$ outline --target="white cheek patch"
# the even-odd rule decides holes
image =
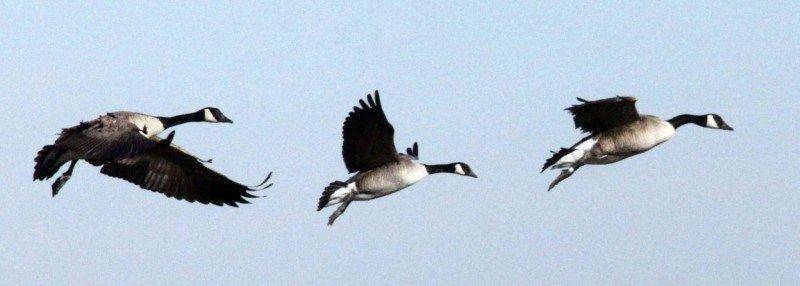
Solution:
[[[456,164],[455,172],[460,175],[464,175],[466,174],[463,169],[461,165],[462,164]]]
[[[707,115],[707,119],[706,126],[712,128],[718,129],[719,127],[716,121],[712,115]]]
[[[209,109],[205,109],[204,112],[204,120],[208,122],[217,122],[216,118],[213,115]]]

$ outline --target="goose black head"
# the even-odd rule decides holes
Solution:
[[[715,114],[707,114],[705,117],[705,121],[698,125],[709,128],[733,131],[733,128],[728,125],[719,115]]]
[[[458,163],[454,163],[453,167],[454,167],[453,173],[464,176],[468,176],[470,177],[477,178],[477,175],[471,170],[470,166],[465,163],[459,162]]]
[[[207,107],[199,111],[203,113],[203,121],[207,122],[218,123],[233,123],[233,121],[226,117],[218,108],[212,107]]]

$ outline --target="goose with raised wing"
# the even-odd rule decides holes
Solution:
[[[201,160],[173,144],[174,130],[164,140],[157,136],[167,128],[190,122],[233,123],[218,108],[208,107],[195,112],[169,117],[161,117],[126,111],[112,112],[90,121],[68,128],[64,128],[54,144],[44,146],[36,155],[33,180],[46,180],[55,175],[64,164],[70,163],[68,168],[52,185],[52,193],[54,197],[70,178],[78,161],[83,160],[95,166],[102,166],[100,173],[125,180],[146,189],[180,200],[208,204],[236,206],[240,203],[249,203],[245,198],[255,198],[249,192],[268,188],[271,184],[265,185],[272,173],[259,185],[250,187],[235,182],[203,165],[210,162]]]
[[[418,144],[414,143],[412,147],[406,149],[406,154],[398,153],[395,146],[394,137],[394,129],[387,119],[383,109],[377,89],[373,96],[368,94],[366,102],[360,99],[360,105],[355,107],[345,121],[343,128],[343,143],[342,156],[348,172],[356,174],[346,181],[336,181],[326,187],[318,202],[318,211],[329,206],[341,204],[329,217],[328,224],[331,225],[346,209],[352,201],[363,201],[370,200],[388,195],[413,185],[429,175],[439,173],[449,173],[478,178],[467,164],[461,162],[437,165],[422,164],[418,162],[419,154]]]
[[[565,109],[573,115],[575,127],[590,134],[568,148],[562,148],[546,161],[543,167],[542,172],[549,168],[563,170],[548,187],[549,191],[559,183],[569,177],[580,167],[586,165],[599,165],[610,164],[644,152],[672,138],[676,134],[676,129],[688,123],[712,129],[733,130],[719,115],[715,114],[694,115],[690,114],[683,114],[665,121],[655,116],[639,114],[635,105],[637,98],[619,96],[611,98],[591,101],[578,98],[581,103]]]

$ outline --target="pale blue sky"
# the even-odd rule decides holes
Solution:
[[[800,115],[800,6],[795,2],[772,3],[580,4],[395,4],[370,1],[357,4],[318,6],[313,2],[298,4],[219,4],[181,5],[9,3],[0,4],[0,72],[2,171],[0,202],[0,283],[159,285],[232,284],[588,284],[800,284],[800,165],[796,159]],[[271,169],[276,185],[253,204],[237,209],[182,203],[99,174],[99,170],[83,163],[57,198],[50,198],[50,182],[31,182],[33,158],[40,147],[53,141],[60,129],[111,111],[127,109],[161,116],[189,112],[215,105],[237,123],[230,125],[191,124],[177,128],[175,142],[203,158],[214,158],[213,168],[242,183],[256,183]],[[438,175],[392,196],[352,205],[333,227],[325,226],[329,212],[315,212],[318,195],[330,181],[349,177],[340,158],[341,122],[358,99],[379,88],[400,149],[419,140],[422,160],[433,163],[465,161],[481,178]],[[544,191],[556,172],[538,173],[548,151],[581,139],[564,109],[578,96],[593,99],[618,94],[637,95],[639,111],[668,118],[681,113],[719,113],[737,131],[729,132],[685,126],[674,139],[645,154],[609,166],[584,168],[552,192]]]

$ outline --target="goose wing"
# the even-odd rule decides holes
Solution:
[[[591,101],[578,98],[582,103],[570,107],[566,109],[573,115],[575,126],[585,132],[595,133],[602,132],[627,123],[638,120],[640,116],[635,106],[636,98],[617,96],[617,97]]]
[[[343,148],[342,153],[345,164],[349,172],[367,171],[400,160],[394,142],[394,128],[388,121],[382,108],[377,89],[374,94],[374,101],[372,95],[368,95],[367,101],[360,100],[360,106],[356,106],[346,119],[343,128]]]
[[[118,159],[130,157],[148,151],[156,145],[155,141],[143,135],[138,127],[126,120],[117,117],[110,113],[88,122],[82,122],[76,126],[63,129],[55,143],[55,147],[72,152],[78,157],[94,165],[98,165]]]
[[[101,169],[101,173],[113,177],[122,179],[137,185],[144,189],[154,191],[176,199],[222,206],[223,204],[236,207],[240,203],[244,204],[249,203],[245,198],[256,198],[250,192],[269,188],[272,184],[265,185],[272,173],[260,184],[252,187],[240,184],[205,166],[202,160],[184,151],[179,147],[171,143],[171,138],[174,134],[174,130],[166,139],[155,138],[160,143],[148,152],[128,158],[119,159],[104,165]]]

